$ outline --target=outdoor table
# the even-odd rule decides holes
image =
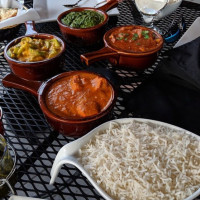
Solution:
[[[10,88],[4,88],[0,80],[0,104],[3,110],[3,119],[5,136],[9,142],[15,149],[17,156],[17,162],[16,166],[17,172],[17,182],[14,187],[16,191],[17,195],[56,200],[66,199],[69,200],[85,200],[103,199],[83,175],[74,167],[69,165],[62,168],[54,185],[49,185],[50,177],[50,171],[55,157],[60,148],[67,143],[75,139],[66,137],[52,130],[46,121],[35,97],[27,92]],[[127,96],[154,72],[155,68],[163,58],[163,54],[172,48],[176,42],[165,44],[157,60],[153,66],[141,72],[130,71],[113,67],[106,61],[100,61],[93,64],[89,67],[82,63],[80,59],[80,54],[99,49],[103,45],[101,44],[94,47],[84,48],[76,47],[66,42],[66,49],[64,57],[61,64],[63,71],[90,69],[102,72],[109,76],[115,81],[118,87],[118,96],[117,101],[112,118],[135,117],[134,114],[124,109],[124,98]],[[142,24],[142,19],[132,0],[125,0],[117,6],[121,15],[111,17],[107,29],[120,25],[137,24]],[[187,2],[183,2],[180,7],[176,10],[177,18],[182,15],[185,19],[186,23],[186,29],[188,29],[195,19],[200,16],[200,4],[196,4]],[[62,37],[56,21],[46,23],[36,24],[36,28],[38,32],[50,33]],[[6,40],[0,42],[0,46],[6,45],[11,40],[25,34],[25,26],[21,24],[19,30],[14,33]],[[4,57],[4,56],[0,56],[0,79],[11,71]],[[165,29],[170,23],[174,15],[174,13],[157,22],[158,27]],[[32,0],[25,0],[25,4],[28,8],[32,7]],[[5,199],[9,199],[8,195]]]

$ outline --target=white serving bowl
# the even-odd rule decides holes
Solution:
[[[169,2],[160,13],[156,16],[155,20],[159,20],[167,16],[172,13],[179,7],[182,2],[182,0],[181,0],[174,2],[171,3],[170,0],[169,1]]]
[[[144,123],[153,127],[164,127],[168,129],[172,129],[178,131],[184,132],[186,134],[191,135],[199,140],[200,140],[199,136],[193,133],[178,127],[166,123],[153,120],[137,118],[125,118],[121,119],[118,119],[110,121],[107,122],[99,126],[91,131],[87,134],[80,138],[72,142],[67,144],[60,149],[55,159],[53,166],[51,170],[51,177],[50,184],[53,184],[61,168],[63,164],[69,164],[73,165],[79,169],[82,173],[90,182],[99,193],[105,200],[115,200],[109,196],[96,182],[83,167],[77,158],[79,150],[80,149],[91,140],[92,136],[93,137],[99,132],[109,128],[111,122],[116,122],[120,124],[128,123],[131,122]],[[200,188],[190,196],[183,200],[192,200],[199,196],[200,194]]]

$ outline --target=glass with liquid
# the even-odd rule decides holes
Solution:
[[[5,138],[0,133],[0,200],[3,196],[4,197],[11,191],[13,194],[14,192],[13,187],[16,182],[16,178],[15,167],[16,158],[14,150],[7,142]],[[11,155],[11,150],[13,155],[12,157]]]
[[[167,5],[168,1],[169,0],[135,0],[135,3],[138,10],[142,15],[146,26],[155,30],[159,32],[158,28],[153,24],[154,19],[165,6]]]

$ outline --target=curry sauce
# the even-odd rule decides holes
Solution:
[[[60,53],[62,49],[62,45],[60,43],[56,38],[50,39],[40,39],[28,37],[23,37],[19,43],[11,47],[7,52],[8,56],[14,59],[24,62],[33,62],[40,61],[48,59],[50,59],[56,56]]]
[[[132,27],[125,27],[119,28],[112,32],[109,37],[109,43],[115,48],[120,49],[123,51],[140,53],[141,52],[147,52],[155,49],[159,46],[162,41],[162,39],[157,36],[151,29],[148,29],[144,27],[139,28],[135,28],[134,26]]]
[[[49,110],[56,115],[65,118],[79,118],[88,117],[96,115],[105,110],[109,107],[113,98],[113,89],[109,82],[104,78],[92,73],[82,72],[77,73],[79,74],[74,74],[60,79],[52,84],[48,90],[45,97],[46,104]]]

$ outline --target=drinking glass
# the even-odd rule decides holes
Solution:
[[[145,23],[144,25],[148,27],[153,29],[161,34],[162,34],[162,31],[157,27],[153,24],[154,20],[159,13],[164,9],[168,2],[168,0],[135,0],[135,3],[138,10],[142,15]]]
[[[9,145],[4,137],[0,133],[0,200],[3,196],[4,197],[11,191],[14,195],[15,193],[14,189],[13,191],[13,186],[16,182],[16,175],[15,170],[16,156],[15,152],[11,145]],[[13,156],[11,156],[11,152],[12,152]]]

